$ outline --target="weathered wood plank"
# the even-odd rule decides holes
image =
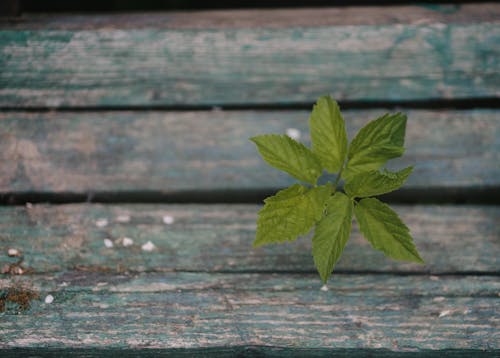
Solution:
[[[129,275],[114,275],[79,273],[66,273],[52,276],[23,277],[22,280],[2,279],[0,285],[4,289],[13,285],[36,290],[41,298],[31,302],[31,310],[18,312],[12,307],[1,316],[2,324],[0,347],[104,348],[181,348],[261,346],[294,348],[351,349],[384,349],[393,352],[417,352],[429,350],[466,349],[491,352],[499,350],[498,309],[500,283],[497,278],[488,276],[444,277],[436,279],[426,276],[354,275],[336,275],[328,292],[321,292],[316,277],[311,275],[235,274],[192,274],[184,273]],[[52,304],[46,304],[42,301],[49,293],[55,298]]]
[[[316,26],[298,25],[275,28],[250,27],[187,29],[155,29],[27,30],[0,30],[0,106],[12,107],[153,106],[175,106],[288,104],[313,102],[320,94],[330,93],[339,100],[368,101],[400,101],[497,97],[500,72],[499,52],[500,28],[497,15],[495,20],[474,17],[476,23],[441,22],[442,18],[427,18],[421,14],[409,24]],[[499,14],[500,4],[487,6],[493,14]],[[300,17],[300,9],[295,16]]]
[[[0,29],[23,30],[39,30],[43,29],[58,30],[101,30],[118,29],[122,30],[139,29],[207,29],[252,28],[321,27],[327,26],[360,25],[419,24],[441,23],[468,24],[482,22],[496,22],[500,13],[500,8],[497,4],[479,2],[472,4],[427,4],[415,5],[374,6],[338,7],[307,8],[293,9],[289,8],[271,9],[260,9],[193,11],[186,12],[178,11],[163,12],[159,11],[143,13],[138,12],[130,13],[116,13],[68,14],[24,13],[22,17],[13,21],[0,20]]]
[[[51,206],[35,205],[31,208],[17,207],[0,207],[0,268],[15,274],[20,267],[25,272],[41,273],[74,270],[106,272],[139,271],[297,272],[315,273],[309,238],[302,238],[289,244],[252,249],[251,244],[255,237],[255,224],[258,205],[73,205]],[[500,266],[500,206],[403,206],[393,206],[411,229],[418,249],[426,262],[425,266],[390,260],[372,248],[361,236],[355,224],[353,228],[353,236],[336,268],[337,272],[396,272],[441,274],[446,273],[497,273]],[[24,255],[22,265],[16,265],[20,258],[7,256],[8,249],[17,249]],[[149,252],[140,248],[150,240],[156,248]],[[123,241],[126,236],[134,241],[132,245],[124,248]],[[164,216],[171,216],[175,222],[167,225],[163,222]],[[114,247],[106,247],[104,239],[110,239]]]
[[[293,178],[268,166],[259,156],[249,137],[264,133],[285,133],[288,128],[295,128],[302,132],[301,141],[309,141],[308,111],[218,111],[183,112],[138,111],[96,112],[46,112],[42,113],[12,112],[0,113],[0,193],[42,191],[50,192],[143,191],[155,191],[169,193],[210,190],[256,190],[284,187],[294,182]],[[415,170],[404,188],[410,189],[435,187],[444,188],[493,187],[500,185],[500,125],[500,111],[490,110],[442,111],[411,110],[406,112],[409,116],[406,142],[407,150],[405,156],[393,162],[393,167],[415,165]],[[383,110],[345,111],[350,138],[364,124],[382,114]]]

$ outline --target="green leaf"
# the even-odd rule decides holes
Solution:
[[[419,255],[411,237],[408,228],[391,208],[377,199],[373,198],[364,198],[354,208],[355,215],[362,233],[375,249],[382,251],[385,255],[398,260],[402,260],[425,263]]]
[[[338,192],[326,202],[326,213],[316,226],[314,235],[312,239],[312,250],[315,264],[323,282],[326,283],[332,272],[335,264],[339,259],[349,238],[352,222],[353,203],[345,194]]]
[[[344,178],[348,179],[358,173],[379,169],[382,166],[390,159],[401,156],[404,152],[404,139],[407,119],[406,115],[399,113],[394,114],[387,114],[369,123],[361,129],[351,143],[349,148],[348,157],[348,161],[344,174]]]
[[[381,172],[379,171],[370,171],[361,173],[355,175],[347,181],[344,187],[345,192],[351,197],[366,197],[384,194],[395,190],[401,187],[413,170],[413,167],[408,167],[398,172],[392,172],[385,170]]]
[[[328,96],[324,96],[319,98],[317,102],[314,106],[310,118],[310,126],[312,145],[312,150],[319,158],[323,167],[329,172],[335,173],[341,169],[346,158],[347,150],[347,135],[345,127],[345,123],[340,111],[338,104]]]
[[[253,246],[259,246],[264,244],[291,241],[297,238],[297,236],[307,234],[315,223],[320,220],[327,200],[331,191],[330,186],[320,186],[309,189],[299,184],[295,184],[288,188],[280,191],[274,196],[270,197],[265,200],[265,205],[259,212],[259,216],[257,222],[257,232]]]
[[[285,135],[278,135],[271,134],[267,135],[262,135],[250,138],[257,146],[260,153],[265,161],[272,166],[288,173],[297,179],[314,185],[319,177],[322,173],[322,169],[320,161],[312,151],[302,144]]]

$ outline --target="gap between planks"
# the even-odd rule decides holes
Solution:
[[[218,204],[226,203],[235,204],[261,204],[265,198],[273,195],[283,188],[262,189],[258,190],[202,190],[198,191],[190,190],[175,192],[151,191],[111,192],[97,191],[78,193],[60,192],[0,192],[0,205],[26,205],[38,203],[56,205],[77,203],[122,204]],[[490,187],[464,187],[413,189],[404,188],[392,193],[381,195],[380,199],[387,203],[408,204],[475,205],[497,205],[500,201],[500,187],[492,186]]]
[[[419,24],[444,23],[467,24],[481,22],[496,22],[500,13],[500,6],[485,2],[475,2],[471,4],[442,4],[398,5],[401,1],[387,1],[395,6],[374,6],[305,8],[297,9],[284,8],[278,9],[262,9],[193,11],[185,12],[179,11],[163,12],[159,11],[143,13],[138,12],[106,14],[101,13],[83,14],[46,14],[27,13],[17,19],[0,19],[0,29],[33,30],[49,29],[54,30],[75,30],[148,29],[152,28],[161,29],[216,29],[239,28],[269,28],[310,27],[362,25]]]
[[[146,111],[173,112],[200,111],[214,110],[235,111],[273,111],[296,110],[311,110],[315,102],[311,102],[277,103],[262,104],[260,103],[251,104],[247,103],[235,103],[216,105],[205,105],[201,104],[183,105],[161,105],[157,104],[141,105],[95,106],[74,106],[68,107],[62,106],[28,107],[24,108],[5,106],[0,106],[0,111],[7,112],[19,112],[21,111],[30,113],[47,112],[79,112],[134,111],[139,113]],[[444,98],[420,100],[376,100],[372,101],[346,100],[337,101],[343,110],[375,110],[379,109],[394,110],[410,109],[435,110],[450,110],[499,109],[500,105],[497,97],[470,98],[450,99]]]
[[[165,349],[143,348],[50,348],[43,347],[31,348],[13,348],[1,349],[2,358],[33,357],[59,357],[66,356],[86,358],[96,357],[111,358],[118,356],[127,358],[131,357],[152,358],[167,354],[174,357],[232,358],[253,358],[257,357],[268,358],[301,358],[308,357],[312,358],[335,357],[363,358],[367,357],[376,358],[406,357],[443,358],[464,358],[487,357],[498,357],[498,350],[490,349],[444,349],[440,350],[426,349],[416,350],[411,348],[404,351],[392,351],[388,349],[353,348],[349,349],[335,348],[308,348],[261,345],[242,345],[227,347],[228,346],[193,348],[169,348]]]

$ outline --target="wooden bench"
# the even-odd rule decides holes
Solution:
[[[368,7],[83,15],[27,15],[0,23],[0,347],[0,356],[154,356],[166,353],[182,356],[302,357],[332,355],[391,356],[423,354],[438,356],[500,355],[499,307],[500,207],[500,115],[498,104],[500,77],[500,5],[491,3],[456,5]],[[408,114],[407,156],[391,165],[415,164],[415,171],[402,190],[387,197],[410,227],[426,266],[392,261],[372,250],[356,228],[326,292],[320,291],[321,282],[315,270],[307,237],[289,244],[252,249],[257,211],[263,197],[295,181],[263,163],[248,137],[263,133],[285,133],[290,127],[301,131],[303,141],[308,142],[308,114],[315,99],[329,92],[343,107],[350,136],[369,120],[384,112],[400,110]]]

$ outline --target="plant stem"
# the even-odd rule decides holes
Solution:
[[[335,194],[336,190],[337,190],[337,186],[340,180],[344,166],[342,166],[338,174],[334,183],[333,184],[333,193],[331,194]]]

